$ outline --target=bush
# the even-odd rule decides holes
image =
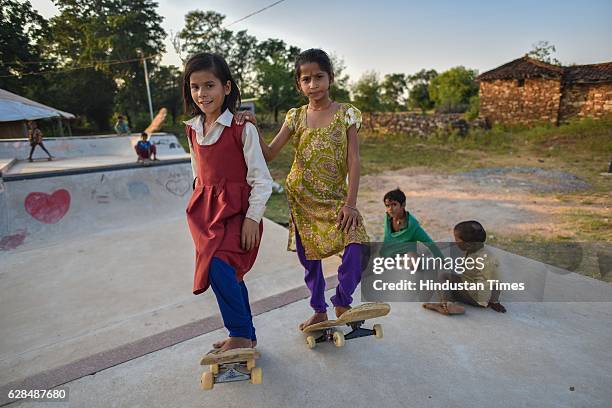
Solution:
[[[473,95],[469,100],[469,106],[467,112],[466,110],[465,118],[469,121],[477,119],[479,115],[479,95]]]

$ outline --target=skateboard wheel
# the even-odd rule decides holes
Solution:
[[[338,347],[343,347],[345,343],[345,340],[344,333],[340,332],[341,331],[337,331],[333,333],[333,341],[335,346]]]
[[[253,384],[261,384],[262,382],[263,376],[263,372],[261,367],[254,367],[251,372],[251,376],[250,381]]]
[[[210,372],[205,372],[202,374],[201,381],[201,385],[204,390],[209,390],[213,389],[214,381],[214,375]]]
[[[217,364],[211,364],[213,365],[209,365],[209,372],[210,372],[214,375],[218,374],[219,372],[219,365]]]
[[[254,367],[255,369],[255,360],[253,359],[249,359],[251,360],[247,360],[246,365],[247,370],[251,371]]]
[[[309,349],[314,349],[316,346],[316,342],[314,337],[312,336],[307,336],[306,338],[306,342]]]
[[[373,327],[375,338],[380,339],[384,338],[383,337],[383,332],[382,325],[378,324],[375,324]]]

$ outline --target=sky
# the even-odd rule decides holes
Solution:
[[[556,47],[555,57],[564,64],[586,64],[612,61],[612,1],[586,0],[582,2],[561,0],[474,1],[470,0],[456,1],[436,0],[426,1],[352,0],[287,0],[228,28],[235,31],[244,29],[259,40],[277,38],[301,48],[321,48],[341,58],[352,81],[356,81],[363,73],[373,70],[382,75],[389,73],[414,73],[424,68],[440,72],[460,65],[483,72],[525,55],[537,41],[547,41]],[[184,27],[184,15],[191,10],[213,10],[225,15],[228,24],[275,2],[274,0],[158,0],[158,13],[165,18],[162,25],[168,34],[178,32]],[[59,13],[51,0],[31,0],[34,9],[47,18]],[[181,66],[181,62],[168,37],[165,42],[167,51],[162,60],[163,64]]]

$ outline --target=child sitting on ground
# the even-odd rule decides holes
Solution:
[[[135,146],[135,150],[138,156],[138,162],[141,162],[147,159],[153,158],[153,160],[158,160],[156,156],[156,146],[148,140],[148,134],[145,132],[141,132],[141,140],[137,142]]]
[[[481,290],[460,290],[440,291],[440,303],[425,303],[422,307],[447,315],[464,313],[464,306],[457,304],[452,304],[452,300],[478,307],[488,307],[500,313],[506,313],[505,307],[499,303],[500,290],[492,289],[488,281],[493,280],[499,281],[498,262],[495,256],[485,247],[486,231],[478,221],[464,221],[454,226],[454,237],[458,248],[465,252],[465,259],[471,258],[474,260],[473,264],[484,266],[465,270],[462,274],[452,272],[448,273],[442,273],[440,281],[444,282],[481,284],[485,288]]]
[[[384,229],[384,251],[383,255],[388,256],[394,252],[416,252],[416,245],[409,245],[418,242],[424,243],[430,250],[434,256],[443,258],[441,251],[422,227],[412,213],[406,211],[406,195],[398,188],[386,193],[383,199],[386,209],[386,213]]]

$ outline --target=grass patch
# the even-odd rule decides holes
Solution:
[[[505,250],[509,252],[587,276],[596,279],[612,283],[612,246],[609,242],[586,242],[573,239],[569,240],[564,237],[559,237],[555,239],[544,239],[538,236],[507,236],[492,234],[491,238],[487,240],[488,244]]]
[[[463,137],[456,133],[437,133],[426,138],[403,134],[372,134],[365,131],[360,132],[361,175],[372,174],[409,167],[424,167],[435,173],[456,173],[484,167],[501,167],[524,166],[558,170],[574,174],[589,183],[593,187],[578,192],[548,195],[571,205],[594,205],[607,209],[610,201],[611,177],[602,177],[599,173],[607,171],[608,163],[612,157],[612,116],[600,120],[586,119],[569,123],[558,127],[548,124],[529,127],[519,126],[497,126],[489,130],[475,129]],[[556,241],[579,240],[593,242],[612,242],[612,230],[609,219],[599,213],[578,209],[561,217],[560,222],[571,225],[575,233],[570,237],[556,237]],[[269,166],[273,179],[283,185],[292,163],[294,154],[293,146],[289,143]],[[289,215],[285,194],[272,194],[268,202],[265,216],[280,224],[287,225]],[[538,259],[537,251],[531,252],[520,242],[525,242],[525,237],[504,236],[496,234],[491,243],[513,252]],[[189,149],[182,125],[163,129],[176,135],[184,148]],[[533,236],[527,242],[555,242],[549,238]],[[270,143],[276,132],[266,131],[263,138]],[[598,277],[594,267],[583,272],[588,276]]]

